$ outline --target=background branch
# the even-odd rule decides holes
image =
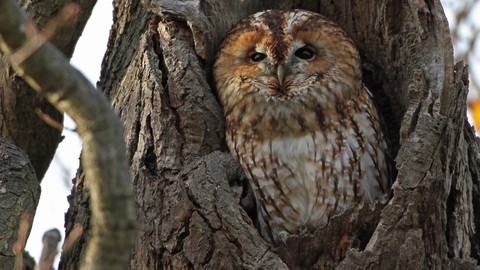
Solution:
[[[48,42],[46,42],[21,63],[11,63],[16,72],[36,90],[44,95],[58,110],[67,112],[78,125],[77,130],[84,143],[83,151],[81,159],[84,166],[87,187],[90,191],[92,206],[92,234],[87,248],[85,260],[83,264],[83,269],[119,269],[124,268],[128,261],[135,227],[135,207],[133,199],[133,193],[123,137],[123,127],[119,119],[111,109],[107,101],[87,80],[84,76],[70,65],[63,55]],[[28,20],[26,14],[18,7],[14,1],[0,1],[0,47],[5,54],[10,54],[18,50],[28,42],[25,24]]]
[[[0,51],[0,83],[2,90],[0,94],[0,136],[6,139],[24,151],[29,157],[39,181],[41,181],[50,164],[58,145],[62,139],[61,131],[49,125],[36,115],[35,110],[40,110],[51,119],[59,123],[63,123],[63,115],[48,102],[43,95],[36,92],[24,81],[17,76],[4,55]],[[62,27],[57,27],[49,39],[66,57],[70,58],[95,4],[97,0],[83,0],[75,2],[79,9],[74,20],[70,20],[68,24],[62,23]],[[19,5],[26,10],[40,30],[52,29],[52,18],[58,17],[65,5],[71,2],[70,0],[48,0],[42,1],[18,0]]]

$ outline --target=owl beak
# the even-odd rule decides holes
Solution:
[[[277,77],[280,85],[284,84],[283,83],[284,76],[285,70],[284,66],[282,65],[278,65],[277,68]]]

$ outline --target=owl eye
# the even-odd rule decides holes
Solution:
[[[250,56],[252,61],[255,62],[259,62],[266,58],[266,55],[265,54],[256,52],[257,53],[255,53]]]
[[[314,53],[312,50],[305,47],[301,48],[296,51],[295,51],[294,55],[298,57],[299,58],[306,60],[309,60],[313,58],[315,54]]]

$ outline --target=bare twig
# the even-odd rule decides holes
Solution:
[[[83,232],[83,227],[81,224],[77,223],[74,227],[73,229],[65,240],[62,247],[62,251],[65,252],[69,250],[75,242],[76,242]]]
[[[42,112],[41,109],[37,108],[35,111],[38,116],[47,124],[61,131],[64,127],[62,124],[50,117],[49,115]]]
[[[54,35],[57,28],[63,25],[71,20],[74,16],[78,14],[79,10],[79,5],[75,3],[72,3],[65,6],[57,17],[51,19],[43,31],[39,34],[33,22],[29,20],[25,23],[26,27],[26,31],[28,42],[22,47],[14,53],[10,55],[11,61],[20,64],[34,52]]]
[[[15,266],[15,270],[21,270],[23,266],[23,251],[25,247],[30,226],[30,214],[24,213],[21,217],[20,223],[20,227],[18,231],[18,238],[16,242],[15,242],[13,246],[13,250],[16,256]]]

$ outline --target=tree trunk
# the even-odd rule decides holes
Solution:
[[[281,269],[391,269],[395,268],[460,269],[478,269],[480,255],[480,172],[479,143],[466,119],[467,70],[462,62],[454,65],[452,47],[447,23],[439,0],[417,1],[285,1],[150,1],[124,0],[115,2],[114,23],[106,56],[104,60],[100,85],[125,124],[125,139],[136,191],[137,213],[139,224],[137,241],[130,264],[131,269],[195,268],[226,269],[248,268]],[[226,149],[222,114],[211,85],[211,71],[215,50],[226,32],[235,22],[255,12],[269,8],[286,9],[301,8],[319,12],[342,26],[358,46],[362,58],[365,84],[374,92],[389,129],[389,137],[398,172],[393,187],[393,195],[370,206],[363,203],[335,218],[314,234],[289,239],[286,245],[272,251],[259,237],[242,205],[251,205],[242,171]],[[70,199],[71,207],[67,215],[67,234],[78,221],[84,224],[87,231],[73,249],[62,257],[61,269],[75,269],[82,258],[89,235],[89,195],[80,169]]]
[[[18,239],[18,231],[20,227],[20,217],[24,214],[29,214],[29,221],[33,220],[40,196],[40,186],[35,175],[34,170],[25,153],[17,147],[0,137],[0,155],[2,159],[0,167],[0,249],[0,269],[14,269],[15,261],[15,255],[13,251],[14,244]]]

